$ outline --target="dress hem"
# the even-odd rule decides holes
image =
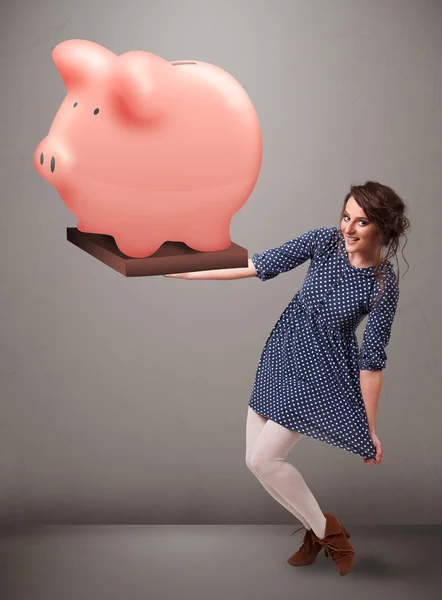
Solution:
[[[340,449],[343,449],[351,453],[371,460],[375,460],[375,455],[365,453],[363,454],[349,445],[345,443],[337,441],[334,442],[325,440],[315,436],[315,434],[311,433],[307,433],[306,428],[301,424],[295,426],[296,428],[280,423],[273,418],[269,415],[259,411],[249,402],[248,406],[258,414],[277,423],[277,424],[282,426],[318,441],[322,442]],[[314,430],[318,428],[314,426],[310,426],[310,430]],[[321,432],[316,435],[326,435],[330,437],[329,434],[325,434]],[[317,432],[320,432],[319,428]]]

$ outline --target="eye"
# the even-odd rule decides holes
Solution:
[[[73,105],[73,107],[76,107],[78,104],[78,102],[75,102]]]
[[[361,223],[365,226],[366,225],[368,225],[368,222],[361,220],[358,222]],[[344,215],[344,221],[347,218],[349,218],[348,215]]]
[[[96,108],[94,111],[94,115],[97,115],[99,112],[99,108]]]

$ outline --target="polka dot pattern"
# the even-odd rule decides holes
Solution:
[[[337,447],[370,459],[375,459],[376,451],[370,436],[359,378],[359,370],[384,370],[387,360],[385,349],[388,344],[399,297],[399,291],[392,263],[388,260],[383,263],[384,293],[374,308],[373,303],[380,291],[373,267],[357,268],[349,262],[344,239],[340,237],[338,227],[313,229],[280,246],[252,256],[258,279],[265,281],[294,268],[311,259],[309,269],[301,287],[279,318],[268,337],[261,355],[249,404],[258,413],[290,429]],[[362,343],[359,349],[356,334],[357,328],[367,314],[368,316]]]

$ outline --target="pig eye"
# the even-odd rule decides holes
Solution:
[[[76,107],[78,104],[78,102],[75,102],[73,105],[73,107]]]
[[[99,113],[99,109],[97,107],[94,111],[94,113],[95,115]]]

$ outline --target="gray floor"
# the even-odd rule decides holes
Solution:
[[[302,568],[291,567],[286,561],[298,548],[304,534],[304,529],[291,536],[297,525],[200,525],[164,525],[74,526],[9,527],[0,529],[0,600],[169,600],[279,600],[297,598],[304,600],[323,598],[328,600],[365,599],[442,600],[442,526],[398,527],[349,527],[356,553],[355,565],[347,576],[340,577],[335,564],[321,553],[314,565]]]

